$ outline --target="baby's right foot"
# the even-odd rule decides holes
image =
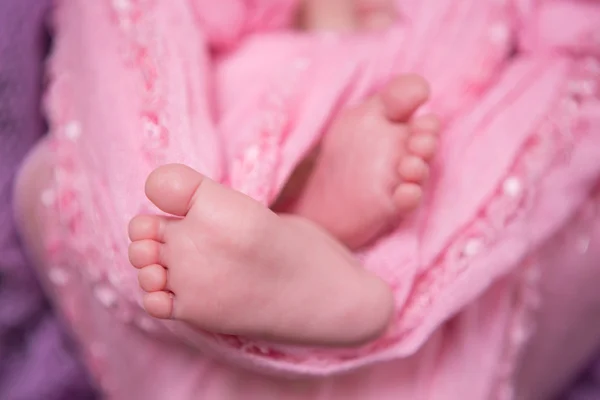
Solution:
[[[386,329],[393,307],[391,291],[383,282],[363,269],[343,246],[311,222],[295,216],[279,216],[252,199],[209,180],[190,168],[180,165],[170,165],[156,169],[147,180],[146,192],[150,200],[171,217],[145,215],[134,218],[130,224],[130,261],[139,271],[140,286],[147,292],[144,302],[145,310],[156,318],[181,320],[201,329],[217,333],[234,334],[281,342],[315,345],[343,346],[358,345],[374,339]]]
[[[289,195],[289,189],[284,191],[285,196],[296,197],[296,201],[288,210],[309,219],[323,227],[349,247],[355,249],[367,244],[389,229],[398,224],[401,218],[413,211],[420,203],[422,196],[422,186],[429,173],[429,162],[434,154],[440,122],[432,115],[413,117],[414,112],[428,99],[428,87],[420,77],[409,75],[396,79],[379,93],[355,108],[343,111],[324,135],[312,170],[305,179],[306,183],[295,194]],[[294,186],[293,178],[289,185]]]

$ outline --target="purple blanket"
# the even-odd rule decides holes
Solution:
[[[77,361],[66,337],[36,282],[34,274],[27,262],[17,238],[11,213],[11,199],[14,173],[27,152],[44,131],[43,122],[39,112],[43,59],[47,45],[44,28],[50,0],[0,0],[0,361],[0,400],[81,400],[95,398],[81,364]]]

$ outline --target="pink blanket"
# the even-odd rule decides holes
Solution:
[[[54,185],[43,195],[56,230],[48,238],[49,263],[43,272],[54,289],[55,298],[81,339],[89,364],[111,398],[178,399],[280,399],[285,398],[360,399],[443,399],[544,398],[571,378],[600,337],[600,322],[587,320],[600,301],[592,282],[600,276],[594,261],[600,254],[600,219],[594,190],[600,176],[600,63],[600,4],[592,1],[398,0],[404,17],[386,34],[346,36],[301,34],[286,29],[294,4],[288,1],[240,1],[143,0],[99,1],[74,0],[58,4],[56,48],[51,68],[52,84],[48,100],[57,165]],[[393,76],[407,71],[422,73],[431,83],[434,95],[429,105],[446,123],[427,201],[418,217],[358,256],[370,270],[384,278],[394,289],[398,310],[388,334],[373,344],[356,350],[301,349],[249,341],[243,338],[199,333],[180,323],[153,321],[143,314],[134,270],[127,263],[126,221],[149,206],[142,193],[143,181],[153,168],[165,162],[182,162],[267,204],[275,198],[292,170],[339,108],[361,100]],[[282,374],[303,377],[299,382],[269,376]]]

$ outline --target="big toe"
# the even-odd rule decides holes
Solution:
[[[425,79],[417,75],[412,74],[408,74],[399,77],[390,82],[387,86],[380,94],[384,107],[387,118],[395,122],[408,122],[414,113],[428,100],[430,93],[429,87]]]
[[[169,164],[158,168],[151,173],[146,182],[146,195],[158,208],[167,213],[178,216],[185,216],[191,206],[194,195],[204,179],[204,176],[191,168],[180,164]]]

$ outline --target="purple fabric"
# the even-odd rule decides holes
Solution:
[[[577,382],[561,397],[557,400],[600,400],[600,355],[579,378]]]
[[[46,48],[45,21],[51,0],[0,0],[0,400],[81,400],[94,398],[81,364],[76,359],[62,328],[54,316],[35,279],[34,274],[24,255],[16,234],[11,209],[12,186],[15,171],[27,152],[43,133],[44,127],[39,111],[43,61]]]

